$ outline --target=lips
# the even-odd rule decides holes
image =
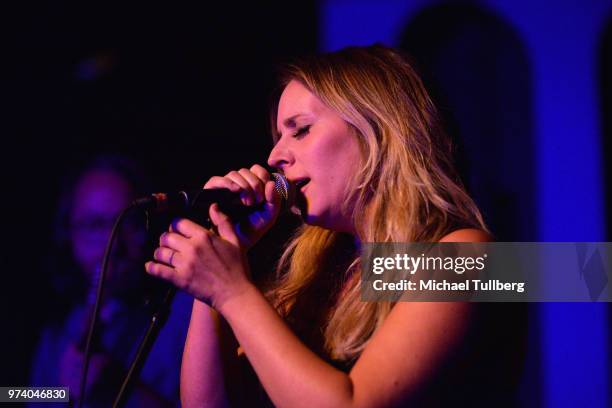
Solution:
[[[310,179],[308,178],[304,178],[302,179],[298,179],[294,181],[295,189],[303,193],[304,191],[305,186],[310,182]]]
[[[296,190],[304,192],[303,191],[303,189],[310,180],[309,178],[304,178],[302,179],[297,179],[293,181],[293,185],[294,185]]]
[[[295,198],[295,204],[292,208],[292,212],[297,215],[304,217],[307,212],[307,204],[306,199],[304,193],[311,178],[303,177],[305,178],[298,178],[290,180],[296,191]]]

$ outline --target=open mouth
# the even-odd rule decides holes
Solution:
[[[295,214],[304,217],[307,212],[307,204],[306,199],[304,195],[304,190],[310,180],[308,177],[304,179],[296,180],[294,183],[296,193],[295,196],[295,202],[292,211]]]
[[[298,180],[295,183],[295,187],[297,191],[303,192],[303,189],[310,181],[309,177],[304,179]]]

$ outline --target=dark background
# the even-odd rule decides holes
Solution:
[[[6,44],[3,49],[1,151],[4,226],[0,260],[4,275],[1,306],[3,321],[0,385],[27,385],[30,354],[36,342],[38,330],[46,317],[49,278],[45,272],[46,248],[51,248],[57,199],[66,176],[101,152],[120,152],[140,159],[161,192],[199,185],[213,175],[265,161],[271,145],[268,127],[268,102],[278,62],[331,47],[329,33],[344,29],[330,22],[330,3],[359,14],[364,2],[336,1],[293,4],[273,1],[260,6],[236,3],[154,5],[109,1],[84,4],[64,2],[23,4],[3,14]],[[536,176],[539,163],[537,134],[543,120],[535,103],[539,77],[536,56],[517,27],[479,2],[426,3],[408,19],[391,44],[411,53],[431,90],[457,146],[457,160],[465,182],[483,210],[494,234],[502,241],[570,240],[609,240],[612,235],[612,142],[612,17],[606,17],[593,58],[598,129],[596,154],[601,154],[600,186],[605,200],[600,218],[606,234],[543,234],[539,217],[544,187]],[[589,355],[601,365],[581,365],[580,353],[592,346],[593,339],[579,338],[566,349],[553,337],[560,332],[548,331],[551,313],[558,327],[566,317],[581,322],[596,314],[609,320],[608,311],[588,305],[562,305],[553,310],[530,305],[530,347],[522,398],[525,406],[558,406],[556,396],[568,392],[562,383],[551,381],[551,359],[572,361],[561,369],[583,378],[572,395],[579,401],[595,380],[595,390],[609,390],[610,352]],[[567,19],[567,30],[580,30],[569,13],[556,17],[554,8],[542,13],[542,17]],[[383,27],[392,9],[370,17],[369,25]],[[595,342],[607,350],[609,326]],[[586,195],[567,199],[588,202],[597,198]],[[590,402],[606,406],[605,398],[591,396]],[[568,55],[567,64],[583,64],[581,60]],[[558,217],[580,217],[586,214],[578,212]],[[571,136],[578,147],[583,135]],[[370,43],[359,37],[354,43]]]
[[[258,163],[265,163],[271,144],[268,127],[268,99],[274,84],[276,65],[289,57],[316,51],[316,16],[314,4],[300,7],[299,12],[285,6],[259,7],[233,4],[172,7],[110,1],[93,4],[41,4],[12,11],[8,55],[9,73],[4,79],[5,117],[3,126],[2,169],[5,198],[2,202],[2,214],[6,213],[1,263],[6,278],[3,284],[3,319],[1,384],[27,384],[30,354],[45,313],[50,277],[45,274],[46,249],[51,247],[57,199],[67,176],[98,154],[119,152],[136,158],[150,171],[158,191],[170,191],[202,185],[210,176]]]

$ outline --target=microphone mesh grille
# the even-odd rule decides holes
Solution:
[[[286,178],[285,176],[279,173],[272,173],[272,177],[275,183],[275,189],[282,199],[282,205],[288,209],[293,203],[293,195],[294,197],[293,187]]]

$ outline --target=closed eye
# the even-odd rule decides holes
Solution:
[[[307,125],[298,129],[292,136],[293,137],[297,139],[301,139],[302,138],[309,132],[311,125]]]

